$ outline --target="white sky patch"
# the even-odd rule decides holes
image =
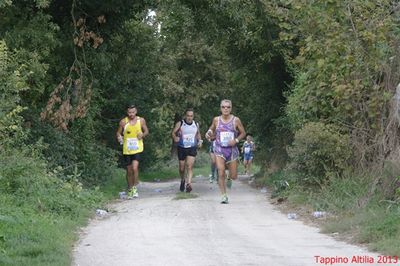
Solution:
[[[157,21],[157,16],[156,11],[149,9],[148,11],[145,19],[147,24],[152,26],[156,26],[157,28],[157,32],[160,33],[161,29],[161,23]]]

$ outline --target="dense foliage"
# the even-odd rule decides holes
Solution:
[[[317,1],[289,0],[170,0],[110,1],[44,0],[24,1],[0,0],[0,192],[11,197],[15,194],[38,199],[35,210],[57,215],[74,215],[74,204],[82,204],[82,195],[80,181],[85,185],[99,184],[110,178],[117,164],[120,148],[115,139],[115,131],[129,104],[135,103],[148,124],[151,133],[145,141],[145,151],[142,169],[159,164],[170,155],[170,132],[176,119],[180,118],[187,107],[195,108],[195,117],[204,133],[213,117],[218,114],[220,99],[232,98],[234,111],[241,119],[247,131],[254,135],[258,149],[255,157],[263,167],[284,167],[287,157],[286,147],[294,142],[289,151],[290,167],[300,172],[296,180],[305,185],[326,184],[332,177],[341,178],[345,172],[370,168],[384,169],[388,162],[396,162],[400,157],[399,125],[400,87],[396,90],[400,77],[400,15],[400,5],[395,0]],[[384,190],[387,198],[398,199],[396,178],[400,173],[395,172],[374,183],[391,184]],[[59,202],[39,198],[45,189],[61,195]],[[0,252],[5,239],[0,234]],[[76,201],[67,202],[68,195],[75,197]]]
[[[398,6],[395,1],[386,0],[377,4],[372,1],[345,1],[333,0],[315,3],[304,1],[199,1],[179,0],[157,1],[120,1],[96,3],[89,1],[5,1],[1,2],[0,36],[2,96],[1,129],[2,147],[16,148],[20,145],[33,145],[40,140],[44,143],[43,154],[50,168],[61,166],[66,175],[78,170],[84,183],[95,183],[106,179],[115,163],[118,148],[114,135],[118,122],[124,115],[126,106],[134,101],[139,107],[139,115],[144,116],[148,122],[151,134],[147,140],[143,167],[168,157],[171,142],[169,134],[175,120],[181,116],[186,107],[194,107],[202,129],[207,129],[212,117],[218,114],[218,103],[223,98],[233,99],[234,112],[241,118],[247,130],[255,136],[260,148],[257,158],[263,162],[280,161],[281,165],[285,158],[285,148],[297,131],[309,122],[320,122],[333,125],[348,135],[354,156],[348,167],[369,167],[385,160],[398,157],[398,104],[395,89],[399,79]]]
[[[318,122],[309,122],[296,132],[292,145],[288,150],[291,161],[288,166],[288,169],[295,170],[300,183],[313,186],[318,185],[321,187],[329,182],[329,178],[340,176],[347,170],[348,162],[351,157],[351,151],[348,144],[349,140],[347,135],[341,133],[336,127]]]
[[[286,51],[286,57],[294,70],[295,79],[286,109],[290,126],[294,130],[301,128],[307,121],[321,121],[335,124],[349,133],[352,147],[355,149],[356,165],[364,167],[393,156],[397,156],[398,137],[399,133],[397,129],[398,119],[393,117],[398,111],[393,108],[393,101],[399,79],[399,37],[398,24],[399,20],[398,4],[394,1],[382,1],[378,4],[373,1],[331,1],[313,3],[305,1],[281,1],[282,5],[273,7],[282,30],[279,36],[283,42],[296,46],[296,50]]]

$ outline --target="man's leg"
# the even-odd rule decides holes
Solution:
[[[213,182],[214,172],[215,165],[213,161],[213,153],[210,152],[209,154],[210,158],[210,162],[211,172],[209,176],[209,180],[211,184]]]
[[[251,158],[248,162],[247,167],[247,172],[250,177],[251,174],[251,170],[252,160]]]
[[[216,163],[218,178],[218,183],[220,190],[221,194],[225,195],[226,193],[225,176],[224,178],[225,172],[225,159],[219,156],[216,156]]]
[[[185,160],[179,160],[179,174],[181,178],[181,180],[184,180],[185,178]]]
[[[133,166],[133,162],[130,163],[130,164],[126,166],[126,177],[128,184],[128,190],[130,190],[134,185],[134,175]]]
[[[131,189],[128,192],[128,199],[136,198],[139,196],[137,190],[137,186],[139,182],[138,174],[139,162],[138,160],[133,160],[130,168],[132,169],[131,179],[132,185]]]
[[[137,186],[139,182],[139,177],[138,179],[139,173],[139,161],[137,160],[133,160],[133,168],[132,166],[133,170],[133,186]]]
[[[215,178],[215,159],[214,154],[213,152],[209,152],[210,160],[210,167],[211,172],[209,176],[209,182],[212,183]]]
[[[244,159],[243,163],[245,171],[245,175],[249,174],[248,173],[248,163],[247,159]]]
[[[218,179],[217,172],[216,161],[216,157],[214,153],[210,153],[211,163],[211,174],[213,179]]]
[[[185,188],[185,160],[179,160],[179,173],[181,180],[180,187],[180,191],[183,192]]]
[[[234,161],[230,161],[227,165],[229,172],[229,178],[233,180],[236,180],[237,178],[237,168],[238,164],[237,160],[232,160]]]
[[[127,198],[129,199],[133,199],[135,195],[134,195],[136,191],[135,190],[134,166],[134,161],[133,161],[127,166],[127,170],[128,188],[128,193]]]
[[[195,157],[191,156],[187,156],[186,159],[186,168],[187,172],[186,181],[186,192],[190,192],[192,188],[191,187],[192,178],[193,174],[193,167],[195,159]]]

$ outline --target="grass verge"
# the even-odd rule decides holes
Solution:
[[[175,194],[177,195],[172,199],[175,200],[190,199],[197,198],[198,196],[198,194],[194,193],[179,192]]]
[[[77,239],[77,229],[85,224],[92,213],[93,209],[102,205],[104,201],[101,193],[95,189],[84,189],[76,179],[65,181],[48,172],[45,163],[39,159],[30,157],[26,154],[14,152],[13,154],[4,154],[0,161],[0,265],[71,265],[71,250],[74,243]]]
[[[377,189],[371,194],[371,185],[376,178],[371,176],[359,175],[348,176],[344,178],[332,178],[329,184],[318,189],[314,188],[307,188],[296,183],[294,174],[281,171],[257,180],[258,184],[267,184],[273,191],[272,196],[275,202],[284,202],[280,207],[284,210],[291,211],[297,210],[299,219],[318,224],[324,233],[331,233],[336,235],[341,239],[356,244],[366,245],[369,249],[386,255],[395,256],[400,256],[400,200],[395,200],[387,201],[381,190]],[[313,211],[324,211],[329,214],[322,219],[317,219],[312,216]]]

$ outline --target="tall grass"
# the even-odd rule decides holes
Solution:
[[[71,257],[71,248],[77,237],[77,228],[85,223],[90,215],[92,209],[101,205],[104,200],[100,191],[84,189],[80,183],[75,179],[64,181],[59,178],[52,172],[47,171],[45,162],[26,153],[13,151],[10,155],[2,152],[0,162],[0,265],[70,265]]]
[[[385,197],[384,189],[375,188],[377,176],[369,174],[359,175],[355,174],[346,176],[342,178],[331,178],[329,183],[320,188],[312,188],[308,187],[303,184],[296,182],[295,173],[281,171],[272,175],[264,177],[261,182],[266,183],[277,191],[275,195],[287,198],[289,203],[298,206],[305,206],[310,209],[315,210],[322,210],[328,212],[328,217],[322,225],[322,231],[328,233],[338,233],[355,242],[368,245],[371,250],[377,251],[387,255],[395,255],[400,256],[400,198],[388,200]],[[288,182],[289,186],[279,187],[284,182]],[[383,180],[386,176],[381,176],[379,180]]]

